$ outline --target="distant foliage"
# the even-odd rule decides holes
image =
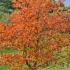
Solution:
[[[4,7],[0,9],[0,11],[4,12],[5,13],[11,13],[13,10],[12,4],[11,0],[0,0],[0,7]]]

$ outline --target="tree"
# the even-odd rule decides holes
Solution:
[[[3,27],[5,26],[5,29],[4,30],[0,32],[1,33],[0,36],[0,42],[1,48],[5,47],[12,48],[16,49],[21,52],[20,54],[10,55],[2,55],[1,60],[3,59],[5,61],[1,61],[0,65],[1,64],[9,64],[12,68],[10,69],[15,70],[22,70],[23,64],[26,64],[27,65],[29,70],[37,70],[39,67],[40,66],[44,67],[49,64],[55,62],[56,64],[58,60],[59,62],[59,58],[54,55],[54,52],[58,51],[58,52],[62,49],[63,45],[65,48],[65,46],[69,46],[70,44],[69,45],[69,41],[68,37],[69,38],[70,35],[69,34],[65,34],[65,35],[60,34],[60,32],[63,32],[69,30],[69,26],[70,24],[67,19],[66,22],[65,20],[66,18],[63,17],[61,13],[61,10],[63,10],[57,7],[60,6],[61,2],[56,2],[49,0],[12,0],[12,4],[13,6],[16,10],[14,10],[11,14],[9,18],[9,22],[10,21],[8,25],[6,25],[0,26]],[[66,41],[65,40],[66,37],[68,40]],[[55,13],[51,15],[50,14],[50,13]],[[17,9],[19,11],[16,11]],[[54,39],[56,40],[51,40]]]

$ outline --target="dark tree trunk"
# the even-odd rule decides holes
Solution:
[[[26,60],[27,67],[28,65],[28,70],[37,70],[37,62],[34,63],[34,65],[32,65],[27,61]]]

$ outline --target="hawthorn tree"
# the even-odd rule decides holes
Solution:
[[[68,19],[64,17],[61,13],[62,9],[58,6],[61,6],[61,2],[60,1],[56,2],[58,1],[48,0],[12,0],[12,5],[15,10],[12,12],[9,18],[9,24],[0,24],[1,28],[0,33],[0,48],[6,47],[16,49],[21,52],[13,55],[11,54],[6,54],[1,56],[0,59],[4,61],[0,61],[0,64],[4,64],[9,65],[11,66],[11,70],[23,70],[23,64],[26,64],[28,66],[28,70],[37,70],[40,66],[45,68],[48,65],[54,62],[55,63],[57,63],[58,62],[60,58],[55,56],[54,53],[54,52],[58,51],[59,52],[63,47],[70,46],[69,40],[70,36],[70,34],[63,34],[65,35],[60,34],[60,32],[64,32],[68,30],[70,30],[70,24],[68,20],[65,19]],[[62,64],[63,64],[63,62],[59,62]],[[67,39],[65,42],[66,37]],[[68,59],[69,61],[69,58]]]

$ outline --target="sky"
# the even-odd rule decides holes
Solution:
[[[66,7],[70,7],[70,0],[65,0],[64,3],[64,4]]]

